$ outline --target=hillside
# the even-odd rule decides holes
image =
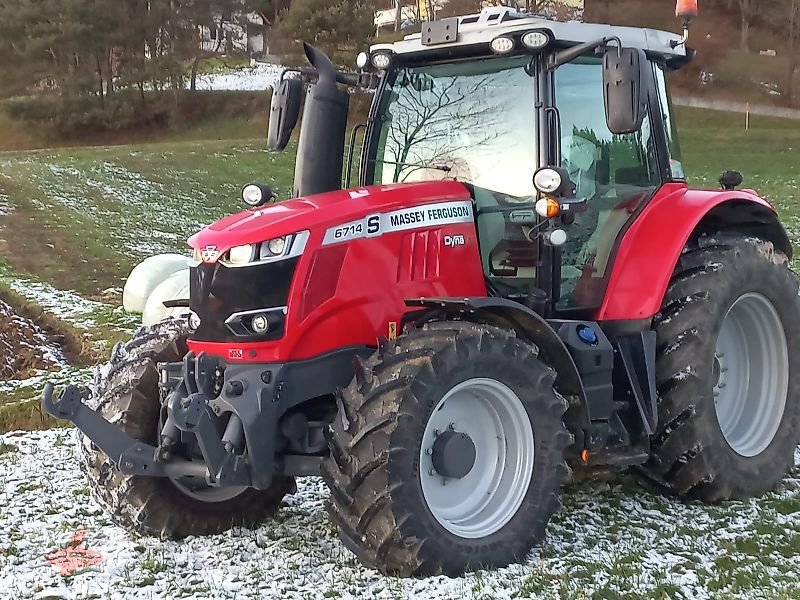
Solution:
[[[797,61],[798,50],[791,52],[789,43],[788,2],[763,3],[763,9],[753,17],[747,37],[747,50],[742,49],[742,25],[739,2],[727,0],[700,2],[700,14],[693,26],[689,46],[697,50],[697,57],[691,65],[674,76],[674,84],[684,93],[744,101],[800,106],[800,65]],[[680,31],[680,24],[674,16],[674,3],[663,0],[586,0],[585,21]]]

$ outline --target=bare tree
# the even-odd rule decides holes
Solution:
[[[396,102],[392,105],[391,120],[387,134],[384,157],[380,162],[393,167],[393,182],[406,181],[412,174],[425,169],[453,170],[459,153],[467,149],[472,153],[478,147],[487,144],[500,136],[504,126],[501,107],[493,103],[490,97],[484,93],[493,75],[489,75],[465,83],[462,77],[433,78],[426,75],[413,75],[415,79],[400,90]],[[461,132],[477,137],[471,141],[468,148],[458,139]],[[486,101],[476,102],[476,97],[484,94]]]
[[[741,19],[741,50],[749,50],[749,32],[751,24],[759,9],[759,0],[739,0],[739,4]]]

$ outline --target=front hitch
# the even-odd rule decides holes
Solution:
[[[42,407],[45,412],[55,418],[70,421],[112,460],[119,470],[124,473],[134,475],[179,478],[177,477],[201,477],[211,483],[221,483],[225,485],[249,485],[249,476],[246,469],[235,469],[232,474],[226,469],[209,469],[205,462],[195,461],[173,458],[166,462],[159,462],[157,448],[133,438],[121,429],[107,420],[102,415],[88,407],[85,403],[91,396],[91,392],[74,385],[67,386],[53,399],[54,385],[48,382],[42,393]],[[192,405],[195,425],[206,421],[203,417],[206,413],[202,404],[196,400]],[[209,427],[200,425],[202,430],[197,432],[199,436],[213,434]],[[218,452],[213,458],[217,461],[229,464]],[[213,439],[206,444],[214,448]],[[209,477],[209,471],[215,473],[216,477]]]

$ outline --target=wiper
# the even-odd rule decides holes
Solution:
[[[422,168],[426,169],[439,170],[444,172],[448,172],[452,171],[452,167],[445,164],[425,163],[411,163],[387,161],[378,159],[371,159],[367,162],[374,163],[378,163],[396,166]]]

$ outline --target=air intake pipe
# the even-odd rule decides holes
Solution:
[[[344,149],[349,103],[349,95],[336,86],[337,74],[336,69],[326,54],[320,50],[304,43],[304,51],[310,63],[318,73],[318,81],[309,87],[306,97],[295,169],[294,190],[295,197],[306,196],[341,189]]]

